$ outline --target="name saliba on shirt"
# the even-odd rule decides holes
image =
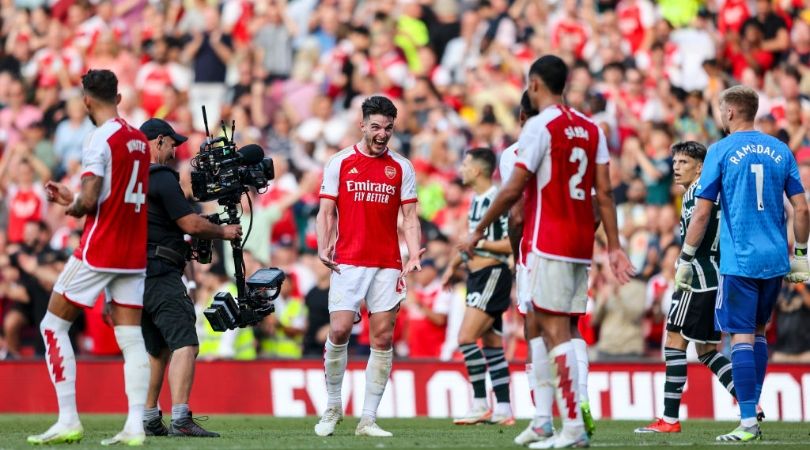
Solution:
[[[396,187],[390,184],[367,181],[360,181],[346,180],[346,186],[347,192],[354,193],[354,201],[380,203],[389,203],[390,197],[396,194]]]

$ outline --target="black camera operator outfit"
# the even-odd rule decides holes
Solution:
[[[196,212],[183,193],[179,181],[179,173],[166,165],[152,161],[150,171],[147,199],[148,226],[147,241],[147,263],[142,320],[142,331],[147,352],[155,359],[166,363],[163,358],[167,349],[173,352],[186,347],[199,347],[196,330],[196,314],[193,301],[189,296],[182,278],[189,248],[184,239],[184,232],[177,221]],[[194,421],[187,404],[175,404],[176,399],[172,398],[172,419],[170,427],[165,427],[159,407],[145,408],[144,427],[148,435],[167,435],[209,437],[220,436],[201,427]],[[174,141],[173,147],[184,142],[188,139],[176,133],[167,122],[158,119],[150,119],[142,125],[141,129],[150,141],[150,153],[152,140],[157,139],[158,162],[161,149],[168,138]],[[189,387],[193,382],[193,365],[190,372]]]
[[[196,315],[193,302],[188,295],[182,277],[186,262],[188,246],[184,240],[184,233],[177,224],[177,220],[187,215],[196,213],[184,195],[179,183],[179,174],[168,166],[154,164],[150,165],[150,177],[148,195],[147,275],[144,296],[143,334],[147,350],[153,357],[158,357],[162,349],[167,347],[172,351],[188,346],[199,346],[195,327]]]

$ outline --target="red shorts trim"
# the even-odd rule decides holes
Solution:
[[[533,303],[534,311],[545,313],[550,315],[561,316],[578,317],[583,315],[586,313],[569,313],[556,311],[539,307]]]
[[[112,303],[118,306],[119,306],[132,309],[143,309],[143,306],[127,304],[117,302],[115,299],[112,299],[111,302]]]
[[[59,294],[69,303],[82,309],[90,309],[91,307],[87,305],[82,304],[68,298],[66,294],[64,293]]]

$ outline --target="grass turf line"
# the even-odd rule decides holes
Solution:
[[[146,446],[153,448],[197,450],[231,448],[268,449],[352,449],[409,448],[413,449],[472,448],[520,448],[511,441],[528,423],[521,419],[514,428],[489,425],[455,426],[448,419],[380,419],[379,424],[385,429],[394,433],[394,438],[384,439],[353,436],[358,418],[348,417],[336,428],[336,435],[324,438],[314,435],[313,428],[318,418],[276,418],[268,416],[218,415],[203,423],[205,428],[222,433],[222,438],[147,438]],[[737,423],[691,420],[683,422],[684,432],[670,435],[635,435],[632,430],[649,422],[625,421],[599,421],[592,444],[593,448],[643,448],[688,446],[692,449],[713,448],[738,445],[714,442],[715,436],[732,430]],[[44,432],[56,419],[56,415],[43,415],[1,414],[0,419],[0,449],[31,449],[25,440],[28,435]],[[810,439],[807,424],[793,423],[765,422],[763,429],[765,440],[751,445],[784,448],[806,448]],[[79,444],[71,444],[68,449],[99,448],[101,440],[117,433],[123,425],[125,417],[121,415],[99,415],[85,414],[81,416],[85,432],[84,440]]]

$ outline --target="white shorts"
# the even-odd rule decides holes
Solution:
[[[108,287],[110,295],[106,300],[122,306],[137,308],[142,308],[145,277],[145,273],[136,274],[96,271],[89,268],[83,261],[71,256],[65,265],[54,286],[53,290],[62,295],[70,302],[83,307],[92,307],[101,291]]]
[[[529,268],[532,303],[537,310],[553,314],[570,315],[581,315],[586,312],[589,271],[589,264],[571,262],[555,260],[532,254],[528,256],[527,264]]]
[[[396,269],[354,266],[340,263],[339,267],[340,273],[333,272],[331,275],[328,306],[329,312],[342,311],[350,311],[359,312],[361,303],[365,298],[367,311],[372,314],[391,310],[397,306],[405,297],[404,283],[399,286],[401,271]]]
[[[529,268],[523,264],[519,263],[516,266],[516,305],[519,313],[525,316],[532,307],[531,280],[531,274]]]

